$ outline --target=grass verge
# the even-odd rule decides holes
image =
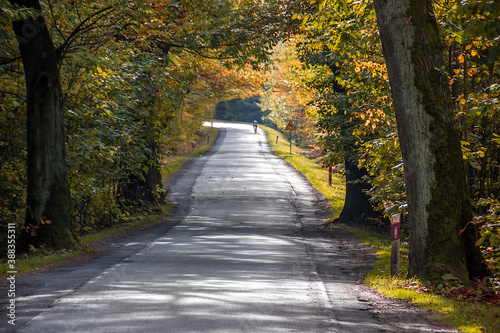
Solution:
[[[30,252],[22,255],[16,258],[16,268],[17,274],[22,274],[45,269],[50,267],[56,264],[98,254],[99,250],[95,246],[96,241],[100,239],[135,229],[145,228],[153,225],[161,220],[162,218],[171,214],[174,206],[170,203],[166,203],[160,206],[161,212],[149,215],[132,215],[124,222],[117,225],[89,235],[82,236],[78,245],[70,249],[52,250],[46,249],[42,247],[38,248],[32,248]],[[7,276],[7,266],[5,260],[2,260],[0,268],[0,276]]]
[[[329,186],[329,175],[328,170],[322,167],[315,161],[300,155],[301,149],[292,145],[292,152],[290,155],[290,146],[289,141],[284,134],[280,132],[265,126],[259,126],[266,132],[270,145],[273,149],[275,154],[287,161],[308,178],[315,188],[319,190],[331,204],[331,209],[333,213],[333,217],[338,217],[344,204],[345,190],[344,177],[336,174],[332,175],[332,186]]]
[[[430,289],[433,283],[417,279],[407,279],[408,251],[406,242],[401,248],[401,270],[398,277],[390,276],[390,240],[388,236],[350,227],[341,228],[359,237],[365,244],[369,244],[379,257],[378,261],[365,279],[366,284],[385,296],[410,302],[424,309],[433,311],[437,320],[457,328],[464,332],[499,332],[500,324],[500,306],[474,299],[481,299],[481,290],[477,290],[475,296],[470,299],[470,295],[465,299],[447,297],[441,292],[434,292]],[[440,287],[443,292],[453,292],[453,288],[459,288],[451,283]]]
[[[398,278],[390,275],[390,260],[391,252],[389,235],[384,235],[374,232],[356,228],[341,226],[334,226],[340,228],[360,238],[364,244],[368,244],[378,255],[379,259],[365,278],[365,283],[384,296],[412,303],[423,309],[430,310],[434,313],[437,321],[457,328],[464,332],[500,332],[500,307],[471,299],[459,299],[447,297],[440,292],[436,293],[426,287],[432,284],[428,281],[423,281],[416,279],[407,279],[408,251],[406,242],[401,248],[400,270]],[[319,166],[316,162],[300,156],[300,149],[292,145],[292,154],[290,154],[290,146],[286,136],[275,130],[261,126],[266,132],[270,143],[276,154],[291,163],[310,180],[314,187],[324,194],[332,204],[332,208],[338,215],[342,208],[344,197],[344,179],[335,175],[331,189],[328,185],[328,172]],[[453,289],[453,285],[441,287]]]
[[[175,173],[181,166],[185,162],[192,158],[198,157],[202,155],[212,147],[218,135],[219,131],[217,128],[205,127],[203,136],[199,138],[198,144],[194,148],[192,152],[181,156],[169,156],[165,157],[162,170],[162,178],[165,179],[171,174]]]

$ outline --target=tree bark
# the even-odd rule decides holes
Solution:
[[[143,124],[141,136],[142,136],[148,147],[142,147],[145,158],[141,163],[141,175],[133,174],[129,174],[121,183],[119,187],[119,197],[123,204],[130,205],[143,205],[146,201],[150,204],[156,205],[164,200],[164,193],[157,190],[162,188],[161,166],[159,160],[159,148],[157,143],[158,133],[158,126],[153,119],[155,100],[145,89],[137,91],[137,98],[140,102],[136,106],[149,113],[149,115],[141,119],[137,119],[138,122],[142,120]],[[132,83],[138,86],[152,87],[152,83],[148,75],[144,74],[137,80]]]
[[[409,225],[410,229],[409,276],[424,276],[434,279],[440,279],[443,274],[451,273],[465,281],[488,273],[479,248],[474,245],[477,238],[477,230],[470,224],[460,236],[459,231],[464,228],[472,218],[472,209],[467,186],[458,130],[455,120],[447,78],[440,70],[444,65],[442,45],[433,11],[431,0],[375,0],[375,7],[384,55],[389,75],[404,165],[407,193]]]
[[[362,178],[368,174],[367,170],[358,168],[357,163],[353,162],[347,156],[345,159],[346,181],[346,191],[344,205],[339,217],[335,220],[345,223],[364,221],[370,218],[378,218],[382,221],[383,217],[382,213],[374,210],[369,196],[365,191],[370,190],[370,185]]]
[[[39,16],[32,19],[25,19],[13,22],[13,28],[18,41],[25,73],[27,93],[27,213],[19,247],[21,251],[28,249],[29,245],[36,245],[44,244],[50,247],[61,247],[69,245],[75,241],[74,230],[74,220],[72,212],[72,204],[67,176],[64,129],[64,116],[62,102],[62,91],[59,74],[58,57],[43,16]],[[10,1],[15,4],[40,11],[40,5],[38,1],[29,0],[23,1]]]
[[[135,175],[129,175],[128,178],[123,181],[119,188],[119,197],[123,204],[130,205],[137,205],[144,206],[146,200],[149,204],[157,204],[165,199],[163,193],[158,192],[158,189],[162,187],[161,167],[158,161],[158,146],[154,138],[152,137],[148,139],[149,141],[149,152],[146,152],[147,159],[143,163],[146,167],[141,176]]]

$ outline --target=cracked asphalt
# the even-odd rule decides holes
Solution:
[[[213,148],[204,156],[191,160],[168,186],[168,199],[177,205],[176,214],[153,227],[114,238],[102,254],[90,260],[67,263],[40,273],[16,277],[16,326],[7,324],[6,302],[2,300],[0,327],[3,331],[30,332],[326,332],[454,332],[433,323],[428,314],[407,305],[378,296],[359,283],[376,257],[346,233],[324,229],[321,211],[325,202],[302,176],[270,150],[265,134],[261,130],[255,135],[250,125],[222,123],[214,123],[221,131]],[[6,295],[5,284],[0,293]]]

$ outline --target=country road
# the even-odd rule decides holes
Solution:
[[[0,327],[3,331],[34,332],[302,332],[453,332],[432,324],[415,309],[377,296],[359,283],[374,259],[367,249],[359,245],[351,236],[324,230],[317,215],[321,198],[311,187],[307,181],[284,161],[272,154],[265,135],[261,130],[255,135],[250,125],[214,123],[221,131],[213,148],[204,156],[191,160],[168,189],[168,200],[174,202],[178,207],[173,217],[155,227],[124,236],[114,241],[104,253],[90,260],[71,263],[40,273],[17,278],[16,327],[8,325],[5,306],[2,302]],[[2,296],[7,292],[2,284]]]

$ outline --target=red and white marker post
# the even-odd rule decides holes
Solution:
[[[400,268],[400,225],[401,213],[392,215],[391,221],[391,275],[398,275]]]

